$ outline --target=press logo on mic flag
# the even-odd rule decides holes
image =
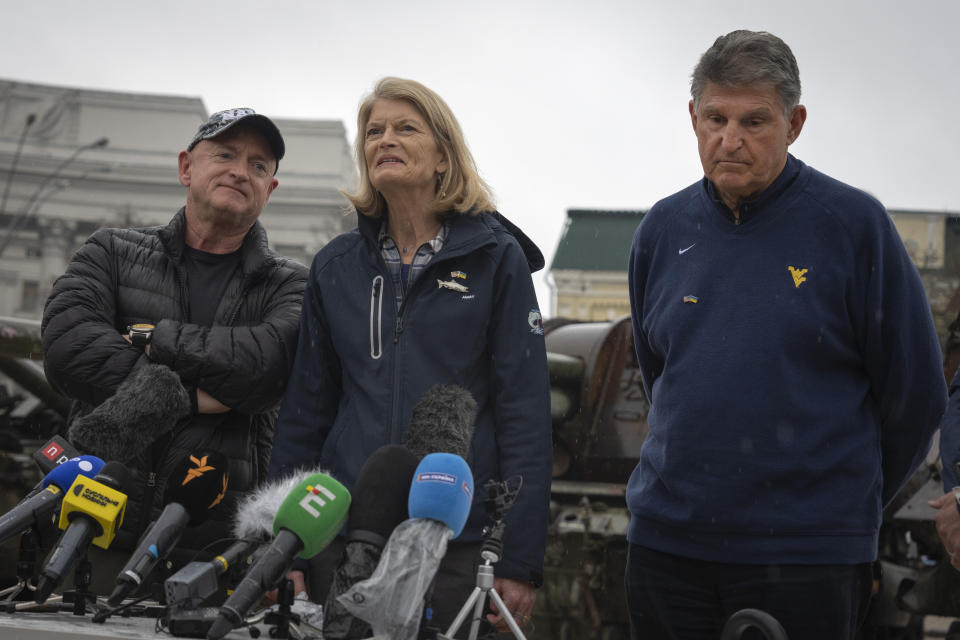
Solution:
[[[452,486],[456,485],[458,481],[457,477],[451,474],[439,472],[425,472],[416,475],[416,482],[436,482]],[[472,500],[472,487],[465,481],[460,481],[460,489],[465,493],[468,499]]]
[[[44,456],[48,459],[52,461],[56,461],[60,457],[63,452],[63,448],[56,443],[52,441],[42,452]]]
[[[222,501],[225,496],[228,484],[228,477],[225,473],[222,477],[222,485],[220,491],[214,500],[207,508],[212,509],[216,506]]]
[[[320,552],[336,535],[346,521],[351,501],[350,493],[339,481],[324,473],[314,473],[304,479],[294,487],[281,504],[276,513],[273,524],[274,535],[278,537],[280,529],[286,529],[295,534],[302,542],[304,546],[299,555],[307,559]]]
[[[450,485],[455,485],[457,480],[456,476],[450,474],[439,472],[428,472],[424,473],[417,474],[417,482],[439,482]]]
[[[207,464],[208,456],[204,456],[199,459],[191,455],[190,460],[197,467],[188,469],[183,481],[181,485],[185,485],[196,478],[200,478],[205,473],[209,471],[215,470],[215,467]]]
[[[320,511],[312,505],[316,504],[320,508],[324,507],[328,501],[332,501],[336,499],[336,495],[326,487],[322,486],[314,486],[308,485],[306,488],[307,493],[299,502],[300,507],[315,518],[320,517]],[[326,501],[321,495],[326,496]]]
[[[127,499],[126,495],[94,479],[78,475],[69,490],[65,493],[60,513],[58,525],[61,530],[67,530],[72,519],[71,514],[79,512],[91,517],[100,525],[101,534],[92,540],[92,543],[105,549],[110,546],[122,522]]]
[[[229,481],[229,462],[225,455],[214,449],[188,451],[173,468],[166,486],[163,500],[165,504],[177,503],[184,507],[189,514],[191,527],[197,526],[206,520],[210,511],[219,505],[224,499]]]

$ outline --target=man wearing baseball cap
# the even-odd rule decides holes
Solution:
[[[182,535],[183,561],[215,539],[226,537],[236,495],[257,485],[266,475],[276,413],[293,361],[307,268],[272,251],[258,218],[278,184],[275,174],[286,149],[280,132],[270,119],[245,107],[217,112],[202,124],[178,156],[178,180],[186,189],[186,203],[167,225],[130,229],[104,228],[95,232],[77,252],[62,276],[54,284],[44,310],[42,328],[47,378],[58,391],[76,400],[68,435],[80,451],[122,461],[136,473],[122,528],[109,553],[119,550],[124,563],[142,532],[160,514],[166,481],[173,468],[199,449],[215,449],[229,458],[229,488],[207,522]],[[112,581],[118,575],[96,559],[93,579]],[[146,422],[139,417],[149,407],[161,422]],[[138,446],[120,450],[118,442],[138,442]],[[100,405],[96,420],[81,419]],[[175,384],[158,384],[164,376]]]

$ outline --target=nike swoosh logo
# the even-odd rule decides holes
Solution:
[[[696,242],[686,248],[677,250],[680,256],[695,246]]]

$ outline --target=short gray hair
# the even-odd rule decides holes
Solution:
[[[695,110],[699,107],[700,97],[708,82],[729,88],[760,84],[772,85],[776,90],[787,118],[800,101],[801,87],[797,62],[789,46],[778,37],[767,32],[757,32],[745,30],[736,30],[717,38],[713,44],[701,57],[692,74],[691,93]]]

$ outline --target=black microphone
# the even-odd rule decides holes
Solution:
[[[195,454],[188,454],[174,469],[167,480],[164,501],[166,505],[157,520],[147,529],[126,565],[116,578],[116,587],[107,600],[110,606],[117,606],[140,585],[161,559],[166,558],[176,545],[187,526],[196,526],[206,521],[212,509],[219,505],[225,495],[228,482],[228,460],[223,454],[213,450],[205,450]]]
[[[355,616],[369,622],[376,638],[416,638],[424,608],[424,598],[446,552],[448,541],[458,536],[464,528],[473,500],[473,479],[471,470],[461,456],[444,452],[425,455],[415,471],[408,498],[409,517],[393,530],[374,573],[367,580],[356,583],[337,600]]]
[[[241,497],[233,517],[233,536],[237,541],[211,561],[192,561],[165,581],[164,586],[167,605],[178,611],[195,607],[215,593],[219,587],[219,578],[231,568],[248,560],[259,547],[269,542],[273,537],[273,525],[278,506],[297,485],[301,479],[297,475],[267,482]]]
[[[112,542],[122,522],[127,499],[121,488],[130,485],[133,480],[132,473],[121,463],[109,461],[95,478],[77,477],[65,495],[61,509],[59,525],[64,531],[50,555],[39,577],[34,600],[39,604],[44,603],[51,593],[60,583],[64,575],[72,569],[91,543],[106,549]]]
[[[87,414],[75,420],[69,428],[69,440],[84,450],[106,459],[129,463],[159,437],[171,431],[181,419],[187,417],[192,409],[190,399],[177,374],[164,365],[149,364],[139,368],[119,386],[114,394]]]
[[[74,457],[52,469],[43,479],[39,485],[40,489],[28,496],[12,509],[0,517],[0,543],[43,522],[51,523],[54,512],[59,508],[65,493],[71,486],[79,474],[92,478],[103,466],[103,461],[93,456]]]
[[[476,401],[466,389],[456,385],[444,385],[436,384],[424,392],[413,409],[410,422],[402,437],[402,443],[419,458],[431,453],[443,452],[457,455],[468,460],[477,409]]]
[[[331,640],[372,636],[369,624],[349,613],[336,599],[357,582],[369,578],[377,567],[383,549],[392,531],[408,517],[407,501],[414,473],[419,462],[419,458],[402,445],[385,445],[374,452],[363,465],[355,483],[348,517],[346,544],[336,568],[323,612],[323,636]]]

